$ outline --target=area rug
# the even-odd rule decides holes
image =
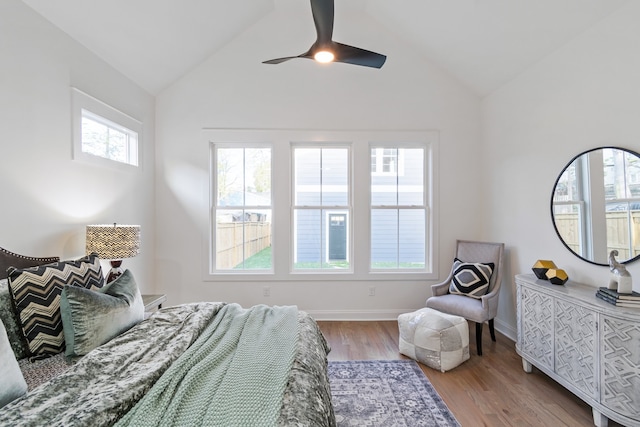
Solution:
[[[333,406],[338,426],[357,426],[392,427],[398,426],[459,427],[460,425],[414,360],[377,361],[329,361],[329,374]]]

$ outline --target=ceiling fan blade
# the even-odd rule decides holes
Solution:
[[[331,43],[334,23],[334,0],[311,0],[311,6],[312,12],[317,34],[317,39],[316,44],[322,45],[324,44]]]
[[[313,55],[312,55],[310,50],[306,52],[296,56],[285,57],[273,59],[265,61],[263,61],[263,64],[279,64],[283,62],[285,62],[292,59],[302,58],[313,59]]]
[[[289,56],[291,57],[286,57],[273,59],[265,61],[263,61],[263,64],[279,64],[283,62],[287,61],[291,59],[299,58],[301,56]]]
[[[385,62],[387,57],[384,55],[363,49],[335,42],[334,41],[335,51],[334,53],[336,62],[348,63],[350,64],[370,67],[375,68],[381,68]]]

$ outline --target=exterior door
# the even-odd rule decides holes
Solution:
[[[347,258],[347,245],[346,222],[346,214],[330,214],[329,217],[329,261],[346,260]]]

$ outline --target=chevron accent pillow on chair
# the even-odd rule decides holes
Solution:
[[[89,289],[98,289],[104,286],[104,279],[99,259],[95,253],[77,260],[58,262],[30,268],[18,269],[11,267],[7,270],[10,290],[15,306],[23,333],[26,339],[31,356],[44,357],[62,352],[65,347],[63,329],[60,310],[60,296],[65,285],[79,286]]]

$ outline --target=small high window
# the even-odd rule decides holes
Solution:
[[[139,149],[141,129],[141,123],[116,109],[76,89],[72,90],[74,131],[73,138],[75,159],[119,167],[139,167]]]
[[[82,111],[82,152],[112,160],[136,166],[138,165],[138,133],[91,112],[84,109]]]

